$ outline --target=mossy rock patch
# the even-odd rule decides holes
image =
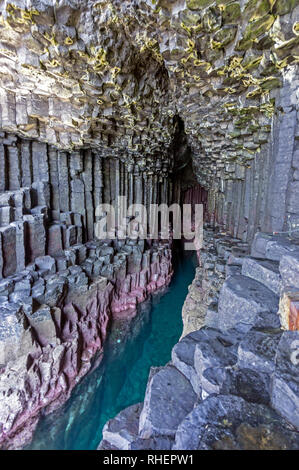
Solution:
[[[187,27],[198,26],[201,22],[201,16],[197,13],[187,10],[186,10],[180,15],[180,19]]]
[[[293,26],[293,31],[295,35],[299,35],[299,21],[297,22],[295,22]]]
[[[252,70],[258,67],[263,57],[263,55],[258,55],[260,56],[255,55],[251,56],[245,57],[242,62],[242,66],[247,70]]]
[[[239,42],[235,50],[247,50],[252,46],[253,42],[257,42],[257,38],[266,33],[271,27],[275,20],[275,16],[268,14],[257,20],[250,22],[246,28],[243,37]]]
[[[215,2],[212,0],[187,0],[187,7],[191,10],[196,10],[208,7],[208,6],[213,4]]]
[[[237,21],[240,17],[241,13],[239,2],[233,2],[226,6],[224,9],[222,17],[225,24],[229,23],[233,23]]]
[[[298,4],[298,0],[276,0],[275,4],[273,8],[273,12],[274,14],[283,15],[288,13]]]
[[[215,48],[219,48],[223,47],[228,44],[235,38],[237,30],[237,26],[236,25],[233,25],[229,26],[225,26],[215,33],[214,38],[213,36],[212,44]]]
[[[248,25],[245,31],[244,36],[245,39],[250,39],[254,40],[255,39],[270,29],[275,19],[274,15],[265,15],[261,18],[250,23]]]
[[[268,91],[281,86],[281,82],[280,82],[279,78],[273,77],[269,77],[264,80],[263,81],[260,85],[263,90],[268,90]]]
[[[202,19],[203,29],[207,32],[214,32],[220,28],[222,23],[222,17],[219,8],[215,8],[211,7],[213,8],[208,8],[205,12]]]
[[[270,13],[273,7],[275,0],[249,0],[247,4],[246,5],[244,12],[245,16],[251,21],[253,21],[259,19],[263,17],[267,14]]]

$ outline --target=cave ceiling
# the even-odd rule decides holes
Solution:
[[[275,97],[282,82],[299,62],[299,11],[298,0],[138,0],[114,1],[76,0],[16,0],[0,2],[0,93],[1,113],[0,126],[2,130],[47,143],[66,150],[91,147],[104,156],[116,156],[128,162],[136,162],[143,169],[149,169],[158,161],[167,164],[177,125],[177,115],[182,119],[190,148],[195,156],[194,166],[200,182],[208,188],[211,175],[237,162],[242,178],[242,168],[248,167],[268,138],[275,109]]]

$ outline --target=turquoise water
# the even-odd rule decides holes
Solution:
[[[188,286],[194,278],[196,262],[196,255],[187,252],[174,256],[175,274],[169,287],[160,292],[153,295],[139,306],[137,315],[133,319],[114,322],[105,345],[104,357],[99,366],[95,362],[93,370],[77,385],[67,403],[57,411],[41,419],[29,449],[86,450],[96,449],[101,439],[103,427],[107,420],[113,417],[120,411],[129,405],[143,401],[150,366],[163,366],[171,359],[171,349],[178,340],[182,331],[182,320],[181,313],[183,304],[188,291]]]

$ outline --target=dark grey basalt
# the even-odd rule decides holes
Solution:
[[[190,383],[182,373],[177,370],[174,366],[170,365],[157,372],[150,380],[147,386],[145,399],[140,416],[139,427],[139,436],[146,439],[161,435],[172,437],[174,436],[178,425],[191,410],[196,402],[196,396]]]
[[[255,236],[252,244],[251,251],[251,256],[258,258],[262,258],[274,261],[279,261],[282,257],[282,256],[294,253],[298,253],[299,246],[295,244],[294,245],[294,241],[289,239],[285,234],[280,234],[276,235],[263,233],[258,232]]]
[[[277,350],[275,358],[275,371],[273,377],[271,400],[271,404],[276,411],[291,423],[299,430],[299,376],[298,372],[299,362],[299,331],[287,331],[282,334]]]
[[[242,368],[234,367],[226,371],[225,380],[222,380],[221,385],[219,389],[221,394],[230,394],[242,397],[246,401],[254,403],[269,405],[271,398],[271,392],[272,380],[271,375],[259,370],[253,370],[249,368]],[[209,370],[210,376],[209,378],[211,382],[215,376],[213,368]]]
[[[278,297],[266,287],[254,280],[241,275],[239,276],[230,276],[225,282],[221,290],[218,307],[218,313],[213,318],[209,319],[207,324],[224,331],[235,328],[243,332],[249,331],[254,326],[279,326],[278,312]],[[276,316],[278,322],[276,324]]]
[[[267,260],[258,260],[253,258],[245,257],[242,266],[242,275],[249,277],[259,282],[268,288],[272,291],[277,295],[280,295],[281,285],[281,278],[279,270],[279,266],[278,262]]]
[[[195,332],[189,334],[176,344],[172,350],[172,362],[177,369],[189,380],[193,387],[195,393],[199,396],[201,395],[201,387],[198,382],[198,378],[194,366],[194,354],[196,346],[196,342],[195,337],[201,332]]]
[[[167,436],[157,436],[159,437],[154,437],[150,439],[145,439],[137,438],[131,445],[131,450],[155,450],[153,451],[160,450],[171,450],[175,440]]]
[[[299,434],[291,430],[287,422],[283,420],[272,410],[266,406],[249,403],[239,397],[228,395],[220,395],[208,398],[198,405],[186,418],[177,429],[173,450],[205,450],[226,449],[243,450],[298,449],[299,443]]]
[[[271,374],[275,369],[275,359],[276,353],[282,333],[280,330],[267,332],[253,330],[248,333],[240,343],[238,349],[238,366],[241,368],[246,368]]]
[[[280,261],[279,268],[282,279],[284,286],[293,286],[299,289],[299,252],[282,256]]]
[[[215,393],[220,393],[222,382],[225,380],[227,369],[237,363],[237,347],[242,335],[235,331],[231,331],[227,334],[223,334],[218,330],[214,330],[205,327],[199,331],[201,333],[198,339],[194,354],[194,365],[200,386],[202,390],[202,398],[205,398],[209,395]],[[212,369],[217,374],[217,380],[211,379],[209,373]]]
[[[258,260],[244,257],[242,263],[244,269],[258,273],[260,282],[244,276],[231,277],[224,284],[219,294],[218,304],[208,310],[206,320],[209,325],[211,319],[218,319],[218,324],[223,325],[224,320],[232,318],[238,329],[222,330],[205,326],[183,337],[174,347],[172,353],[172,363],[184,376],[190,385],[182,396],[173,381],[173,390],[181,401],[177,408],[183,403],[188,404],[192,398],[193,408],[185,418],[183,413],[177,413],[167,401],[172,401],[165,384],[172,365],[151,372],[142,413],[146,415],[139,423],[139,432],[133,446],[137,449],[151,448],[153,436],[145,440],[146,427],[144,422],[150,417],[147,423],[147,432],[155,436],[155,449],[168,449],[169,442],[175,437],[173,450],[214,449],[254,450],[287,449],[299,449],[298,399],[299,395],[298,367],[299,361],[299,337],[297,331],[284,331],[280,328],[279,317],[276,311],[278,297],[264,284],[274,287],[273,280],[279,276],[278,263],[262,259]],[[253,307],[258,313],[249,318],[248,328],[239,328],[240,315],[242,322]],[[171,423],[172,430],[166,429],[166,420]],[[207,259],[203,256],[206,269],[210,269]],[[165,442],[165,435],[169,432],[170,441]],[[193,402],[195,391],[198,398]],[[267,243],[272,237],[266,236]],[[224,310],[225,305],[230,315]],[[175,435],[172,431],[176,427]]]
[[[131,445],[134,440],[137,439],[139,426],[139,421],[140,413],[142,408],[142,404],[137,404],[125,409],[118,414],[115,418],[111,420],[106,423],[103,429],[103,441],[109,442],[109,446],[112,446],[118,449],[127,450],[131,449]]]

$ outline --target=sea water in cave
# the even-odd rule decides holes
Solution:
[[[182,332],[182,307],[188,291],[188,285],[193,281],[197,259],[195,252],[182,251],[182,246],[176,246],[174,253],[174,265],[175,273],[170,285],[166,288],[154,294],[146,301],[139,305],[136,316],[130,320],[126,319],[113,322],[105,347],[104,357],[99,366],[94,368],[76,387],[67,403],[61,408],[55,412],[42,418],[37,428],[32,442],[28,449],[43,450],[49,449],[70,450],[91,450],[96,448],[102,437],[102,429],[105,423],[126,407],[143,400],[150,368],[165,365],[171,358],[171,349],[178,340]]]

